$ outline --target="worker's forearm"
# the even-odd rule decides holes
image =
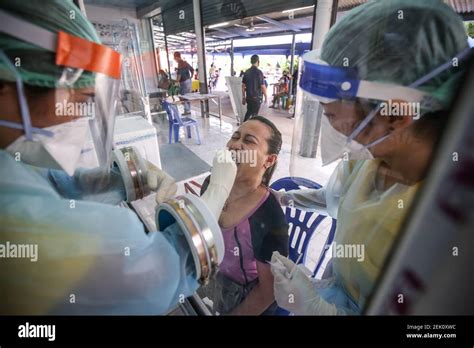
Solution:
[[[115,205],[126,199],[126,195],[125,188],[121,174],[117,168],[112,168],[106,175],[102,168],[97,168],[89,169],[81,168],[77,169],[73,176],[70,176],[62,170],[48,169],[38,168],[37,171],[49,181],[63,198],[85,200],[111,204]]]
[[[245,85],[242,85],[242,94],[243,98],[246,98],[246,89]]]
[[[319,189],[306,189],[292,190],[285,192],[281,192],[281,199],[280,203],[285,206],[293,207],[301,210],[321,213],[327,215],[327,211],[326,208],[327,204],[326,199],[326,188],[321,188]]]
[[[258,283],[251,291],[241,304],[240,304],[233,310],[228,315],[259,315],[265,311],[274,301],[273,289],[269,288],[264,288]]]

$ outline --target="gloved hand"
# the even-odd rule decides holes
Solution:
[[[113,168],[117,168],[120,173],[121,179],[123,183],[127,202],[131,202],[135,200],[140,199],[149,194],[151,190],[156,192],[155,199],[158,204],[175,195],[177,190],[176,184],[173,178],[150,162],[143,158],[138,149],[132,146],[122,147],[113,151]],[[131,171],[131,166],[137,168]]]
[[[237,170],[236,164],[232,157],[231,152],[226,149],[222,149],[217,151],[213,161],[213,165],[211,173],[210,182],[207,189],[201,198],[203,200],[214,215],[217,220],[219,219],[221,212],[233,186]]]
[[[155,199],[158,205],[170,198],[176,195],[177,190],[177,186],[174,179],[164,171],[160,169],[150,162],[146,160],[147,170],[148,168],[147,177],[147,181],[148,185],[151,190],[156,192]]]
[[[302,269],[303,265],[296,266],[294,262],[288,259],[277,252],[274,252],[271,259],[271,271],[274,277],[274,293],[276,301],[279,306],[297,315],[336,315],[337,311],[336,306],[325,301],[317,294],[310,279]]]
[[[284,195],[284,191],[277,191],[271,188],[269,188],[271,192],[274,196],[280,205],[286,205],[285,202]]]
[[[318,207],[326,206],[326,188],[321,188],[319,189],[299,189],[287,191],[277,191],[273,189],[270,189],[275,196],[275,197],[282,206],[289,206],[296,205],[300,206],[307,207],[309,211]]]

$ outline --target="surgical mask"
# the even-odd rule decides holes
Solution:
[[[24,135],[17,139],[5,149],[16,158],[21,161],[36,166],[63,170],[70,175],[73,175],[77,167],[81,153],[82,148],[86,140],[88,128],[88,123],[86,118],[81,118],[76,120],[44,128],[52,134],[52,136],[36,133],[32,133],[32,139],[30,140]]]
[[[322,165],[324,166],[333,162],[341,157],[349,159],[360,160],[373,159],[374,157],[367,147],[354,140],[348,141],[348,137],[336,130],[329,121],[326,116],[323,116],[321,122],[321,151]]]

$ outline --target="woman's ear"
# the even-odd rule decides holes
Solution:
[[[278,156],[275,154],[271,154],[270,156],[269,154],[264,164],[265,169],[267,169],[274,165],[276,163]]]

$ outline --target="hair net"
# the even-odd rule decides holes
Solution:
[[[0,9],[20,18],[53,32],[62,31],[100,44],[100,40],[93,26],[71,0],[30,0],[26,1],[10,0],[0,0]],[[29,85],[53,88],[57,86],[57,82],[64,67],[55,65],[55,53],[46,50],[38,46],[15,38],[0,32],[0,47],[14,63],[19,62],[17,68],[24,83]],[[94,84],[94,74],[85,70],[73,86],[77,88],[87,87]],[[0,79],[15,82],[13,75],[8,70],[4,62],[0,61]]]
[[[371,1],[350,11],[328,32],[322,47],[321,58],[332,66],[353,67],[357,69],[360,79],[404,85],[408,85],[454,57],[467,47],[467,37],[461,19],[450,7],[439,0],[386,0],[382,1]],[[443,107],[448,107],[455,92],[457,83],[461,74],[460,64],[438,75],[418,88],[428,93],[440,102]]]

